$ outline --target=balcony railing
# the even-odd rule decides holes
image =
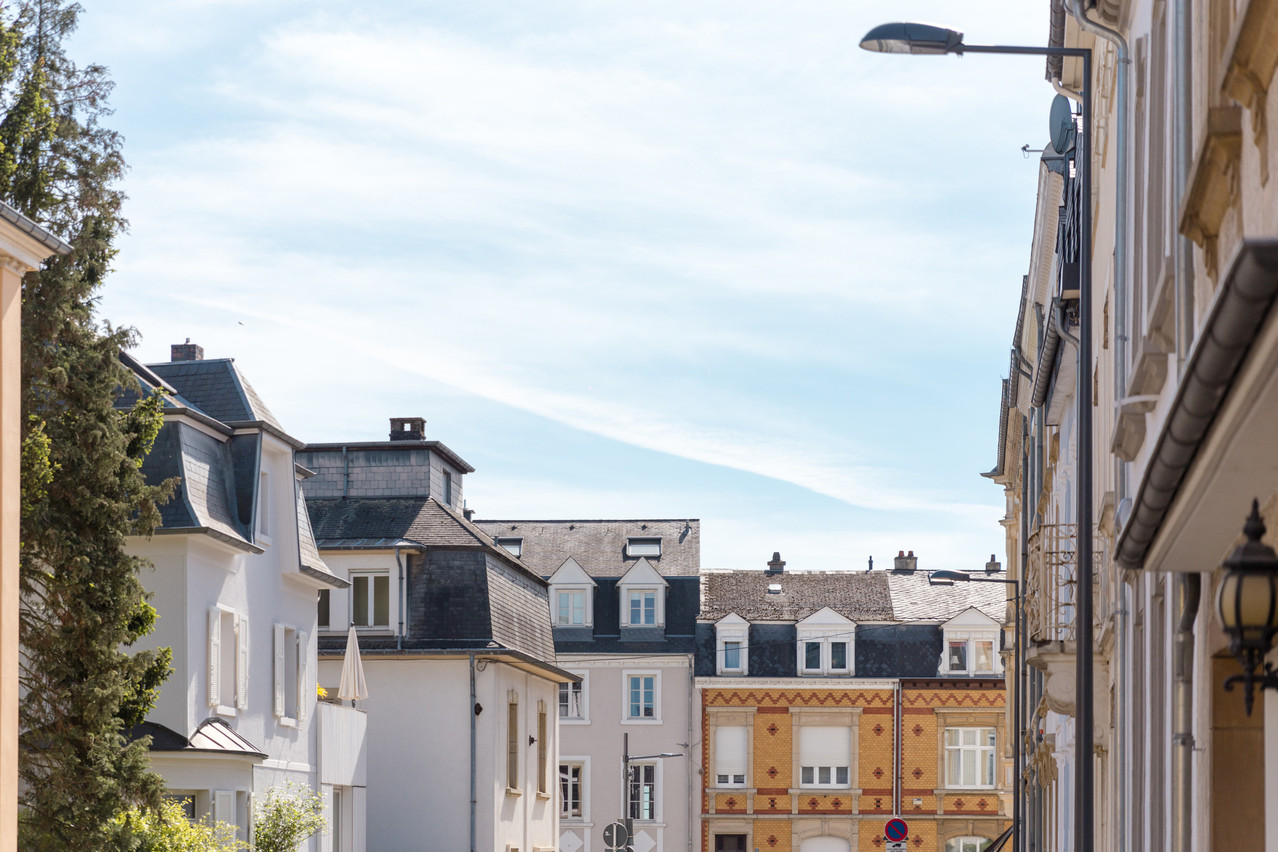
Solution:
[[[1042,524],[1029,538],[1029,561],[1024,593],[1027,636],[1032,644],[1039,645],[1055,642],[1073,642],[1076,637],[1077,577],[1077,524]],[[1107,616],[1109,608],[1100,579],[1103,562],[1103,542],[1093,540],[1093,610],[1095,625],[1099,626]]]

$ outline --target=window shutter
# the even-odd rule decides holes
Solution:
[[[305,720],[310,701],[313,697],[313,691],[310,685],[310,672],[307,664],[308,650],[308,634],[299,630],[297,634],[297,713],[297,721],[300,723]]]
[[[716,750],[715,769],[716,775],[746,775],[748,738],[747,727],[716,727],[715,746]]]
[[[274,714],[278,717],[283,717],[286,711],[285,696],[286,663],[285,652],[285,627],[280,624],[274,624]]]
[[[238,621],[238,654],[236,704],[238,709],[247,709],[249,655],[249,623],[246,616],[241,616]]]
[[[213,815],[213,821],[236,825],[235,804],[235,795],[233,791],[223,790],[214,790]]]
[[[850,766],[851,729],[847,727],[825,727],[803,726],[800,730],[800,766]]]
[[[208,705],[216,707],[220,702],[220,676],[221,662],[220,658],[221,642],[221,610],[216,606],[209,608],[208,621]]]

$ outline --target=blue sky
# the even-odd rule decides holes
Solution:
[[[925,568],[976,568],[1003,546],[1001,489],[977,475],[994,466],[998,396],[1028,254],[1037,165],[1018,150],[1045,142],[1051,91],[1038,58],[877,56],[856,47],[874,24],[901,19],[936,21],[966,31],[969,43],[1044,43],[1046,6],[1021,1],[984,3],[536,0],[417,2],[307,0],[115,0],[88,4],[72,50],[78,60],[105,63],[116,81],[114,126],[126,136],[130,229],[101,302],[104,317],[139,329],[143,360],[167,360],[169,344],[192,338],[211,357],[233,357],[291,433],[306,441],[383,439],[391,416],[426,416],[427,430],[477,467],[465,490],[479,517],[701,517],[705,568],[760,568],[777,549],[794,569],[858,568],[913,548]]]

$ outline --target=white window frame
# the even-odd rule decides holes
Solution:
[[[572,584],[552,584],[550,588],[550,602],[552,626],[558,628],[563,627],[568,628],[593,627],[593,606],[594,590],[592,586],[586,584],[574,583]],[[583,601],[583,622],[579,624],[559,623],[559,597],[561,593],[572,594],[581,593]]]
[[[572,672],[576,674],[580,674],[582,679],[579,683],[564,683],[558,684],[556,707],[557,717],[560,725],[576,725],[589,724],[589,680],[587,672]],[[571,698],[571,694],[574,689],[578,690],[578,711],[579,715],[575,716],[558,715],[560,706],[562,706],[561,698],[565,691],[565,687]]]
[[[332,588],[323,588],[318,591],[316,602],[316,606],[317,618],[316,619],[317,631],[326,632],[337,630],[333,625],[334,598]],[[321,602],[327,600],[328,619],[327,623],[321,622],[319,615],[321,606]]]
[[[940,676],[955,675],[996,675],[1003,672],[1001,656],[999,629],[973,629],[965,628],[943,629],[943,645],[939,671]],[[978,642],[988,642],[992,645],[990,657],[992,668],[977,668],[977,657],[976,648]],[[951,645],[964,643],[965,665],[960,668],[950,667],[950,657]]]
[[[713,786],[717,788],[744,788],[748,785],[750,754],[750,726],[746,725],[715,725],[712,745],[715,752],[713,756]],[[741,780],[736,780],[735,774],[721,773],[720,732],[726,730],[740,730],[744,738],[743,749],[744,747],[742,772],[739,776]],[[728,780],[723,780],[726,775]]]
[[[511,536],[495,536],[495,543],[516,558],[521,558],[523,541],[523,537]]]
[[[209,608],[207,635],[207,702],[216,715],[232,717],[247,708],[249,653],[249,626],[247,617],[224,605],[216,604]],[[231,654],[231,666],[224,666],[225,654]],[[228,668],[232,683],[228,685],[223,681]]]
[[[951,838],[945,842],[945,852],[977,852],[986,848],[992,843],[991,839],[971,835],[961,837]]]
[[[554,589],[555,610],[554,615],[555,619],[554,624],[558,627],[582,627],[591,626],[589,621],[587,620],[589,589],[584,587],[567,587]],[[581,621],[572,620],[578,607],[574,606],[576,596],[580,598],[580,605]],[[563,620],[564,610],[563,602],[566,598],[569,602],[568,609],[568,621]]]
[[[992,789],[996,786],[998,757],[997,729],[993,726],[947,726],[942,731],[943,765],[943,781],[945,789]],[[964,756],[970,754],[973,758],[978,783],[972,784],[962,784]],[[959,783],[951,783],[951,761],[957,757],[959,761]],[[962,734],[966,732],[975,732],[976,743],[972,745],[963,745]],[[959,745],[951,745],[949,741],[951,731],[959,734]],[[986,745],[992,735],[993,743]],[[992,757],[992,762],[986,759]]]
[[[442,489],[443,503],[452,508],[454,493],[452,472],[446,469],[442,471]]]
[[[392,633],[396,632],[395,617],[397,610],[397,589],[389,567],[382,569],[352,569],[349,573],[350,587],[345,590],[348,605],[347,624],[355,626],[359,633]],[[356,623],[356,601],[355,586],[357,579],[367,578],[368,588],[367,604],[368,610],[367,615],[369,622],[373,621],[376,608],[375,603],[375,580],[380,577],[385,577],[387,588],[387,621],[385,625],[374,624],[360,625]],[[332,617],[332,611],[330,605],[330,622]]]
[[[850,789],[852,785],[852,730],[848,726],[848,736],[849,746],[846,754],[841,756],[845,762],[836,762],[806,765],[802,763],[802,757],[799,761],[798,789]],[[841,728],[846,727],[841,725],[818,725],[804,726],[797,727],[798,733],[798,753],[802,755],[802,743],[804,732],[819,728]],[[804,769],[812,769],[811,781],[804,778]],[[821,769],[828,770],[828,780],[821,781]],[[845,770],[847,777],[841,782],[838,777],[840,769]]]
[[[274,626],[274,702],[274,714],[279,724],[289,727],[300,727],[307,717],[310,705],[315,699],[309,655],[309,638],[307,632],[298,630],[292,625],[277,622]],[[290,657],[294,662],[294,683],[290,685],[288,676]],[[289,715],[288,696],[294,694],[294,715]]]
[[[590,757],[579,755],[561,755],[558,759],[557,776],[559,784],[557,793],[559,817],[562,823],[568,823],[577,824],[590,822]],[[564,767],[575,767],[579,769],[580,788],[579,792],[580,802],[580,814],[573,816],[565,815],[565,803],[563,797],[563,785],[562,776],[558,774]]]
[[[622,678],[622,724],[661,724],[661,672],[657,670],[624,670]],[[631,716],[630,694],[632,678],[652,677],[653,681],[653,713],[651,717],[641,715],[637,716]]]
[[[746,676],[749,670],[748,624],[731,624],[727,625],[716,625],[716,673],[720,675],[733,675]],[[728,667],[727,645],[732,642],[738,643],[738,665],[734,667]]]
[[[649,823],[660,823],[662,818],[662,760],[654,760],[650,761],[631,761],[630,766],[631,774],[648,775],[647,769],[651,769],[652,787],[652,811],[650,817],[633,816],[634,822]],[[623,793],[624,800],[623,813],[629,815],[632,803],[631,797],[632,783],[628,777],[626,787]]]
[[[662,588],[654,586],[628,586],[624,589],[623,600],[623,626],[646,628],[653,628],[664,627],[664,597]],[[635,596],[647,596],[652,595],[652,603],[653,623],[642,621],[637,623],[631,620],[632,600]],[[642,617],[647,608],[641,602],[640,609]]]
[[[800,627],[797,632],[797,671],[802,676],[850,676],[854,675],[855,624],[835,627]],[[812,668],[807,666],[806,652],[808,643],[820,644],[820,661],[818,667]],[[833,644],[841,643],[845,644],[846,668],[835,668],[833,662]]]
[[[627,538],[626,555],[630,558],[660,558],[662,554],[662,536],[630,536]]]

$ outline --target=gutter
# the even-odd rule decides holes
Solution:
[[[1278,239],[1244,240],[1229,265],[1194,347],[1185,361],[1183,375],[1133,502],[1131,517],[1118,536],[1115,559],[1123,568],[1143,569],[1145,559],[1177,495],[1180,486],[1216,418],[1246,356],[1269,315],[1278,292]]]
[[[55,253],[62,256],[69,255],[73,250],[72,246],[55,235],[45,229],[4,202],[0,202],[0,218],[10,223]]]
[[[1038,408],[1044,405],[1048,396],[1056,370],[1056,359],[1060,345],[1061,337],[1057,324],[1057,313],[1053,311],[1048,314],[1044,336],[1036,361],[1036,370],[1031,399],[1031,407]]]

